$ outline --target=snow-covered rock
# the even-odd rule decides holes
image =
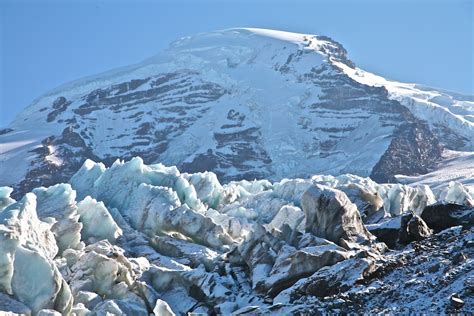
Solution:
[[[401,226],[401,220],[402,216],[395,217],[383,218],[377,223],[371,224],[366,225],[366,228],[381,241],[391,248],[395,247],[399,239],[400,232]]]
[[[298,280],[317,271],[323,267],[332,265],[338,262],[349,258],[352,255],[344,249],[334,244],[329,243],[324,245],[305,247],[297,250],[286,247],[282,248],[279,253],[275,263],[272,268],[266,281],[269,292],[274,295]]]

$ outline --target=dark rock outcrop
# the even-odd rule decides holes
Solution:
[[[461,225],[468,227],[472,226],[474,223],[474,209],[467,207],[467,206],[449,203],[435,203],[437,204],[430,205],[426,207],[421,214],[421,218],[426,222],[426,224],[436,232],[437,232],[450,227]]]
[[[410,112],[405,111],[406,123],[399,126],[388,148],[379,161],[374,167],[370,176],[373,180],[380,183],[391,182],[396,182],[394,175],[400,174],[407,175],[415,175],[427,173],[434,168],[441,159],[442,147],[439,142],[426,123],[414,118]]]
[[[413,241],[418,241],[426,238],[430,236],[432,232],[430,228],[426,224],[419,216],[412,214],[406,214],[401,217],[401,225],[400,230],[399,239],[401,243],[407,244]]]

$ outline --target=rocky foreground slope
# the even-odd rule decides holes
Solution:
[[[20,314],[51,315],[55,313],[82,315],[104,315],[108,313],[119,315],[183,315],[187,313],[252,315],[315,314],[327,312],[384,313],[472,313],[474,309],[474,270],[473,193],[458,183],[449,183],[435,196],[428,186],[413,187],[397,184],[378,184],[369,179],[351,175],[333,176],[314,176],[308,179],[287,179],[273,183],[265,180],[232,182],[222,186],[214,173],[180,173],[177,168],[158,164],[146,166],[139,157],[126,162],[117,161],[110,168],[88,160],[67,184],[36,188],[17,201],[10,198],[11,188],[0,188],[0,310]]]
[[[412,176],[440,169],[447,149],[455,152],[474,152],[474,98],[423,86],[390,81],[356,67],[341,44],[324,36],[258,29],[229,29],[182,38],[171,44],[167,50],[139,64],[73,82],[56,89],[37,99],[16,118],[7,128],[0,130],[0,184],[15,187],[14,195],[17,199],[37,186],[45,186],[68,181],[86,159],[104,162],[108,166],[118,158],[129,159],[138,155],[148,164],[160,162],[177,166],[185,172],[213,171],[222,181],[264,179],[278,181],[284,178],[309,177],[314,174],[355,174],[382,182],[393,182],[398,174]],[[474,170],[474,158],[463,155],[467,170]],[[443,172],[458,181],[466,177],[457,173]]]

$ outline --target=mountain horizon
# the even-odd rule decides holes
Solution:
[[[328,37],[264,29],[235,28],[184,37],[170,44],[168,49],[142,62],[65,84],[40,97],[22,112],[0,135],[2,143],[0,173],[1,185],[13,185],[20,195],[37,185],[47,185],[67,180],[88,158],[109,164],[119,158],[128,159],[134,156],[142,156],[146,163],[162,163],[178,166],[187,172],[214,171],[223,181],[266,178],[278,180],[288,177],[304,177],[313,174],[353,174],[370,177],[380,182],[397,182],[397,175],[416,176],[436,171],[447,157],[474,150],[474,109],[472,97],[440,91],[427,87],[391,81],[356,68],[342,45]],[[16,166],[16,173],[11,173],[11,164]],[[114,125],[119,120],[125,124]]]

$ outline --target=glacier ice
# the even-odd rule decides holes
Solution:
[[[16,201],[10,197],[11,193],[12,193],[13,189],[9,187],[0,187],[0,211],[2,210],[11,204],[12,204]]]
[[[58,248],[54,235],[50,230],[51,224],[42,221],[38,218],[36,209],[37,203],[35,194],[29,193],[20,201],[12,204],[0,213],[0,288],[7,294],[13,295],[16,299],[29,307],[35,313],[45,308],[53,308],[58,311],[68,313],[72,307],[72,297],[68,285],[64,280],[53,260],[58,252]]]
[[[401,217],[411,213],[418,214],[438,200],[469,204],[468,190],[456,184],[451,184],[436,197],[428,186],[412,186],[397,184],[379,184],[369,179],[351,175],[333,176],[314,176],[308,179],[286,179],[274,183],[264,180],[231,182],[223,185],[212,172],[182,173],[175,167],[167,167],[161,164],[147,165],[139,157],[126,162],[117,160],[109,169],[99,162],[87,161],[68,183],[38,188],[27,194],[18,202],[10,198],[11,188],[0,188],[0,309],[23,310],[38,314],[71,313],[78,315],[103,314],[178,315],[190,312],[230,314],[237,311],[269,311],[273,308],[278,313],[291,313],[297,309],[291,299],[300,292],[314,300],[355,286],[368,275],[372,275],[385,260],[385,249],[366,228],[372,231],[388,229],[399,235]]]
[[[153,310],[153,313],[158,316],[175,316],[175,315],[169,306],[166,302],[160,299],[159,298],[156,302],[156,304]]]
[[[454,181],[450,181],[447,187],[442,190],[440,194],[440,200],[450,203],[465,205],[469,206],[474,207],[474,192],[470,192],[468,188],[464,187],[461,183]]]
[[[77,209],[79,216],[79,220],[83,225],[81,235],[83,239],[92,239],[97,241],[105,239],[113,243],[122,233],[122,231],[108,211],[103,202],[98,202],[89,196],[88,196],[77,204]]]
[[[54,223],[51,229],[56,239],[60,252],[63,252],[65,249],[83,247],[80,243],[81,236],[80,233],[82,225],[79,221],[79,215],[77,211],[76,198],[76,193],[69,184],[59,184],[46,188],[42,187],[34,189],[33,192],[36,196],[37,202],[37,208],[38,216],[43,220],[51,219]]]

